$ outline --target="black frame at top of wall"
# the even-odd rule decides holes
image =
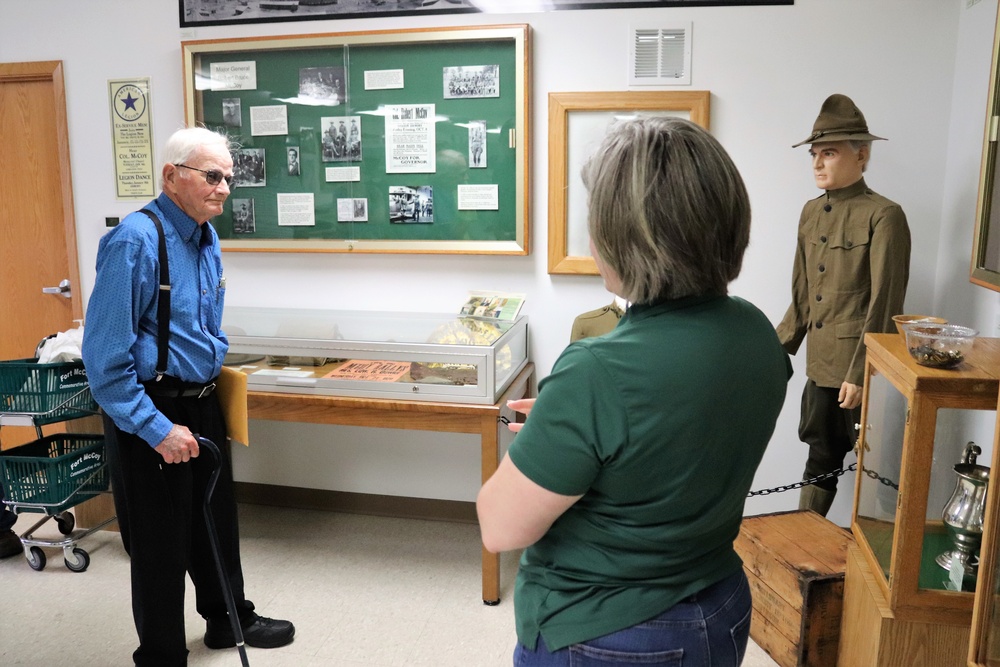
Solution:
[[[396,7],[386,7],[392,0],[372,4],[371,11],[348,10],[336,0],[178,0],[180,27],[185,27],[339,19],[344,18],[374,18],[396,16],[483,13],[477,6],[475,0],[412,0],[408,2],[395,1]],[[547,0],[544,11],[662,7],[747,6],[792,5],[794,0],[606,0],[588,2],[573,2],[566,0]],[[509,14],[524,11],[538,11],[527,4],[521,7],[516,0],[511,0]],[[212,17],[213,7],[218,17]]]

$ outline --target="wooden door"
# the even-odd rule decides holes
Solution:
[[[31,358],[38,343],[47,335],[72,328],[74,319],[81,319],[84,310],[80,290],[62,65],[61,61],[0,64],[0,154],[3,166],[0,170],[0,360]],[[21,440],[18,427],[4,427],[0,437],[0,448],[7,449]],[[42,293],[43,287],[56,287],[64,280],[69,281],[69,296]],[[24,429],[26,438],[34,437],[33,429]]]

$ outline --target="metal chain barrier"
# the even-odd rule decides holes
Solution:
[[[763,489],[749,492],[747,497],[764,496],[798,489],[830,479],[842,476],[848,472],[857,471],[857,463],[853,463],[849,466],[790,484],[767,489]],[[898,484],[887,478],[881,476],[874,471],[864,468],[863,471],[865,475],[897,491],[899,490]],[[498,423],[506,425],[511,423],[510,419],[502,415],[497,418]]]
[[[853,463],[846,467],[819,475],[812,478],[801,480],[795,483],[776,487],[769,489],[765,489],[749,492],[747,497],[763,496],[798,489],[808,485],[814,484],[844,475],[848,471],[857,471],[857,463]],[[898,484],[887,478],[881,476],[874,471],[864,468],[863,469],[864,474],[870,478],[878,481],[882,484],[891,488],[897,491],[900,490]]]

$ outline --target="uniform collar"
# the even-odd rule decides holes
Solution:
[[[827,200],[840,201],[852,198],[864,193],[868,189],[863,177],[859,181],[849,186],[835,190],[826,190],[826,196]]]

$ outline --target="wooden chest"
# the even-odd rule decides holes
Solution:
[[[745,517],[735,547],[743,561],[753,596],[751,638],[782,667],[834,667],[837,661],[847,548],[854,541],[851,533],[812,511],[807,510]]]

